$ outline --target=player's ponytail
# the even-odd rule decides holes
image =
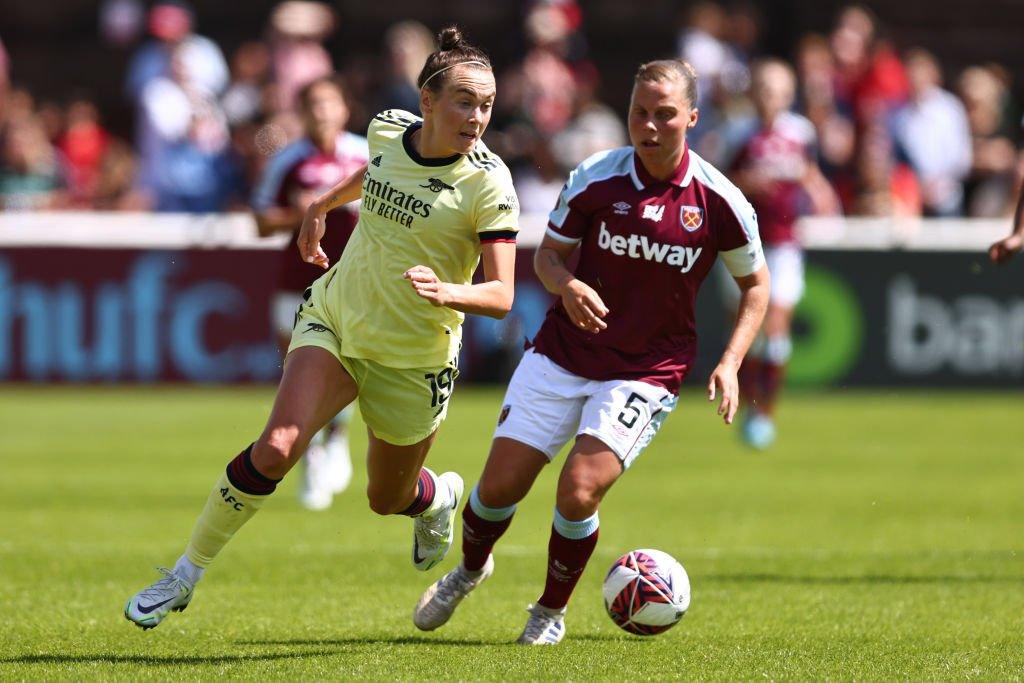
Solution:
[[[461,31],[455,26],[450,26],[441,30],[437,36],[438,49],[428,57],[416,81],[420,88],[427,87],[433,92],[440,92],[453,68],[463,64],[488,70],[492,68],[488,56],[480,49],[466,42]]]

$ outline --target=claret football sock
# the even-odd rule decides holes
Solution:
[[[597,513],[583,520],[573,521],[564,518],[556,507],[549,544],[547,576],[544,593],[537,602],[547,609],[559,610],[565,607],[597,543],[599,531],[599,518]]]
[[[503,508],[490,508],[481,502],[477,486],[471,492],[469,502],[463,509],[463,531],[462,535],[463,567],[470,576],[482,571],[497,541],[508,528],[516,509],[515,505]]]
[[[447,504],[447,496],[438,496],[438,476],[425,466],[420,471],[415,498],[409,506],[398,514],[414,517],[421,515],[429,515],[434,511],[438,510]]]
[[[261,507],[280,481],[268,478],[257,471],[251,460],[252,444],[231,461],[211,492],[204,509],[194,527],[185,554],[188,560],[199,568],[206,568],[230,539]]]

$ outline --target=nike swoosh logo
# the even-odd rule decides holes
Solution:
[[[417,564],[423,562],[428,558],[420,558],[418,551],[418,539],[414,539],[414,559]]]
[[[146,614],[150,613],[156,609],[164,605],[175,598],[170,598],[162,602],[146,606],[138,605],[138,609],[140,613]]]

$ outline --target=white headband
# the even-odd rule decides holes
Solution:
[[[485,68],[489,68],[487,64],[478,60],[469,60],[467,61],[461,62],[439,69],[429,76],[423,83],[421,87],[425,87],[430,80],[439,74],[445,71],[461,65],[472,64],[478,65]]]

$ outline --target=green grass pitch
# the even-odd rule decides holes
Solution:
[[[281,679],[471,680],[820,679],[1023,679],[1024,667],[1024,407],[1020,394],[851,392],[788,395],[783,402],[778,446],[764,455],[743,450],[698,393],[686,393],[654,444],[617,485],[602,508],[601,542],[569,608],[566,640],[555,649],[512,646],[542,585],[556,470],[548,468],[497,549],[496,575],[466,602],[445,629],[422,635],[411,624],[411,609],[422,589],[456,562],[456,551],[435,571],[418,573],[410,566],[411,524],[403,518],[376,518],[365,505],[363,467],[350,490],[326,513],[310,513],[298,508],[290,480],[229,545],[202,581],[190,608],[145,633],[122,618],[125,599],[158,576],[152,567],[173,564],[214,481],[228,459],[258,433],[272,400],[271,389],[1,388],[0,397],[0,680]],[[690,572],[694,597],[687,617],[666,635],[643,639],[620,632],[604,613],[599,584],[614,557],[637,546],[664,549],[679,558]],[[472,487],[483,464],[501,393],[460,387],[429,463],[436,470],[457,469]],[[353,451],[361,457],[366,439],[356,425]]]

